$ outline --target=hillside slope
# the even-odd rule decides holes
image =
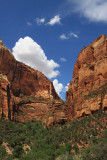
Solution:
[[[15,160],[17,157],[17,160],[106,160],[107,154],[107,113],[103,113],[100,109],[97,114],[95,114],[92,116],[85,117],[80,120],[75,119],[71,121],[67,122],[63,125],[62,124],[58,125],[58,124],[53,126],[55,127],[50,127],[50,128],[45,126],[45,129],[42,125],[41,122],[34,122],[26,123],[24,124],[1,119],[0,122],[0,159],[7,160]]]

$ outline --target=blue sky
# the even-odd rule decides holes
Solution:
[[[0,39],[3,41],[7,48],[11,49],[16,59],[21,61],[36,69],[37,69],[44,73],[48,78],[54,82],[54,85],[58,93],[60,94],[61,98],[65,99],[65,95],[66,87],[70,80],[72,80],[74,65],[77,59],[77,57],[82,48],[83,48],[89,44],[102,34],[107,34],[107,0],[0,0]]]

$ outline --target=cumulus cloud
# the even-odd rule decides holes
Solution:
[[[30,66],[35,69],[40,71],[48,77],[51,78],[53,78],[59,75],[59,71],[58,70],[54,70],[58,67],[59,67],[59,63],[58,65],[54,60],[48,60],[43,50],[40,45],[39,45],[31,38],[27,36],[28,37],[22,38],[20,38],[16,43],[12,50],[13,50],[13,54],[15,58],[19,61],[20,61]]]
[[[31,22],[27,22],[28,27],[29,26],[32,26],[32,23]]]
[[[68,33],[70,34],[62,34],[58,37],[62,40],[66,40],[72,38],[70,37],[78,38],[80,37],[76,34],[72,32]]]
[[[56,91],[58,94],[59,95],[61,96],[62,95],[66,93],[67,90],[68,92],[68,87],[69,83],[65,86],[61,83],[59,83],[57,79],[54,79],[53,82],[54,87]]]
[[[57,93],[60,94],[60,93],[63,89],[63,84],[58,82],[58,80],[56,79],[54,79],[53,84]]]
[[[40,20],[40,18],[36,18],[35,21],[38,25],[40,25],[44,23],[45,22],[45,18],[41,18]]]
[[[60,60],[62,62],[66,62],[67,61],[66,58],[61,57]]]
[[[61,19],[59,15],[54,16],[51,20],[50,18],[50,20],[47,24],[52,26],[56,24],[60,24],[61,23]]]
[[[76,5],[74,7],[74,11],[77,12],[81,13],[81,15],[87,18],[91,21],[97,22],[104,21],[102,22],[107,22],[107,0],[68,0],[68,3],[72,5],[72,4]]]

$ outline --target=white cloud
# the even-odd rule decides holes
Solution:
[[[27,22],[28,27],[29,26],[32,26],[32,23],[31,22]]]
[[[66,58],[61,57],[60,60],[62,62],[66,62],[67,61]]]
[[[59,75],[59,71],[58,70],[54,70],[58,67],[59,67],[59,64],[58,64],[51,59],[52,60],[48,60],[43,50],[40,45],[39,45],[31,38],[27,36],[28,37],[22,38],[20,38],[16,43],[12,50],[13,50],[13,54],[14,56],[17,60],[22,62],[30,66],[35,69],[40,71],[48,77],[51,78],[55,77]]]
[[[60,39],[63,40],[69,39],[65,34],[61,34],[63,35],[60,35]]]
[[[60,24],[61,22],[60,23],[61,19],[59,15],[57,15],[55,16],[51,19],[50,20],[47,24],[52,26],[56,24]]]
[[[40,25],[44,23],[45,22],[45,18],[41,18],[40,20],[40,18],[36,18],[35,21],[38,25]]]
[[[56,78],[53,82],[53,84],[57,93],[60,94],[60,93],[63,89],[63,84],[61,82],[60,84]]]
[[[80,37],[76,34],[72,32],[70,32],[68,36],[70,37],[68,38],[73,37],[78,38]]]
[[[71,7],[73,3],[75,5],[74,7],[74,11],[77,12],[81,13],[81,15],[87,18],[91,21],[97,22],[104,21],[102,22],[107,22],[107,0],[68,0],[69,4],[71,4]]]
[[[57,79],[54,79],[53,84],[55,89],[58,94],[58,95],[62,96],[63,92],[65,95],[66,91],[68,91],[68,87],[69,83],[65,86],[61,83],[59,83]]]
[[[68,88],[69,82],[66,87],[65,85],[65,91],[68,91]]]
[[[62,40],[66,40],[72,38],[70,37],[78,38],[80,37],[76,34],[72,32],[71,31],[68,35],[64,34],[63,34],[58,37]]]

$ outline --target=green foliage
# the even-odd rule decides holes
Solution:
[[[4,142],[2,141],[4,140],[0,139],[0,145]]]
[[[0,158],[1,160],[5,157],[6,153],[6,151],[4,147],[0,146]]]
[[[100,88],[93,91],[90,91],[88,95],[85,96],[86,99],[91,98],[97,97],[99,95],[103,95],[107,93],[107,84],[104,84],[104,85],[100,87]]]
[[[85,159],[90,160],[106,160],[107,158],[107,128],[103,133],[103,135],[98,139],[97,140],[97,145],[96,143],[92,143],[90,147],[84,148],[82,152],[81,153],[81,157],[83,160],[87,160]]]
[[[13,155],[15,158],[19,158],[23,152],[23,148],[19,145],[18,145],[14,147]]]
[[[13,154],[11,155],[6,154],[5,148],[3,148],[0,144],[0,155],[0,160],[16,160],[14,159],[21,160],[74,160],[105,160],[106,154],[106,138],[107,132],[101,136],[102,129],[103,130],[105,130],[106,126],[107,114],[100,110],[97,114],[95,114],[92,116],[85,117],[80,120],[75,119],[64,124],[57,124],[52,127],[46,127],[48,126],[43,127],[42,123],[40,121],[36,122],[32,122],[24,124],[9,121],[0,119],[0,143],[1,145],[3,141],[4,142],[7,142],[9,147],[13,149]],[[23,148],[26,143],[30,148],[31,149],[27,151],[27,154],[25,153]],[[85,148],[80,150],[79,146],[83,146]],[[72,149],[75,152],[71,153]],[[85,146],[88,144],[88,147]]]

